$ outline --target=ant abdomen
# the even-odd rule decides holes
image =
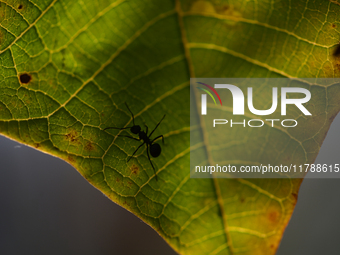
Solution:
[[[157,143],[153,143],[155,144],[151,144],[150,147],[150,153],[152,157],[158,157],[161,153],[161,146]]]

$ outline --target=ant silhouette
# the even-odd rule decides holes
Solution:
[[[146,144],[147,150],[147,155],[150,163],[155,173],[156,180],[158,180],[157,178],[156,171],[150,158],[149,152],[150,153],[152,157],[156,158],[157,157],[161,154],[161,146],[157,143],[154,142],[158,139],[161,138],[164,145],[164,139],[163,135],[158,136],[152,140],[150,138],[153,133],[162,121],[164,119],[165,115],[162,118],[148,136],[148,126],[145,125],[146,129],[146,132],[142,131],[140,126],[135,124],[134,120],[134,116],[132,112],[126,103],[125,104],[127,108],[131,114],[133,119],[133,126],[131,127],[120,128],[112,127],[108,127],[103,130],[112,129],[117,129],[121,130],[130,128],[130,131],[134,134],[138,134],[139,138],[139,139],[135,138],[135,137],[123,135],[118,135],[124,137],[125,137],[139,141],[142,141],[142,143],[134,152],[129,158],[127,161],[128,163],[131,159],[140,148],[145,144]]]

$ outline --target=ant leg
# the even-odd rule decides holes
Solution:
[[[142,143],[134,152],[132,155],[132,157],[131,155],[127,161],[128,163],[131,159],[139,149],[143,144],[144,146],[144,143]]]
[[[155,168],[154,167],[150,158],[149,151],[149,145],[147,145],[147,153],[149,161],[154,171],[157,182],[158,180]]]
[[[166,116],[165,114],[159,122],[154,129],[154,130],[150,133],[149,138],[152,134],[156,129],[165,117]]]
[[[163,145],[164,143],[164,139],[163,135],[161,135],[155,138],[151,141],[151,144],[159,138],[162,138]]]
[[[129,136],[123,135],[119,135],[117,136],[124,137],[125,137],[136,140],[137,141],[141,141],[139,139]]]
[[[144,124],[146,128],[146,136],[148,133],[148,126],[145,124]]]

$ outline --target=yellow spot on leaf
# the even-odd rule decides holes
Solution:
[[[191,12],[206,13],[216,13],[215,8],[211,2],[207,1],[200,0],[193,3],[190,9]]]

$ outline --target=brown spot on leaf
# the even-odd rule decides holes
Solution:
[[[336,24],[332,23],[331,26],[332,28],[336,28],[338,26]]]
[[[65,135],[67,140],[71,142],[76,142],[77,140],[78,133],[77,132],[73,130],[74,131],[72,131],[66,135]]]
[[[245,198],[241,197],[240,200],[241,203],[244,203],[245,202]]]
[[[85,146],[85,150],[88,151],[94,151],[95,150],[95,146],[90,142],[87,142]]]
[[[338,63],[336,63],[335,66],[336,66],[336,70],[339,71],[340,71],[340,64]]]
[[[28,84],[31,80],[32,79],[31,75],[27,73],[24,73],[20,75],[19,78],[20,82],[23,84]]]
[[[298,194],[296,193],[292,193],[292,195],[294,199],[293,204],[295,205],[297,202],[298,198]]]
[[[335,57],[339,57],[340,55],[340,44],[338,44],[334,50],[333,52],[333,56]]]
[[[125,202],[124,200],[123,205],[126,209],[126,207],[131,207],[130,202],[129,204],[126,200]]]
[[[139,171],[139,167],[137,165],[133,164],[131,167],[131,171],[133,175],[134,173],[136,176]]]
[[[128,180],[127,185],[128,183],[127,188],[132,188],[130,187],[134,184],[130,181],[129,182]]]
[[[222,11],[226,11],[231,7],[228,5],[223,5],[221,8]]]
[[[35,149],[36,148],[39,148],[41,146],[39,145],[41,144],[38,143],[34,144]]]
[[[268,219],[271,223],[275,223],[277,222],[279,218],[279,213],[275,210],[273,210],[269,212],[268,215]]]
[[[74,161],[76,161],[74,157],[70,155],[69,154],[67,160],[68,158],[68,160],[71,164],[74,163],[76,162]]]
[[[238,18],[239,20],[242,16],[241,12],[233,5],[223,5],[216,7],[218,14],[228,17],[224,22],[225,25],[230,28],[234,27],[238,22]]]
[[[24,7],[23,6],[21,3],[18,7],[19,11],[20,10]]]

